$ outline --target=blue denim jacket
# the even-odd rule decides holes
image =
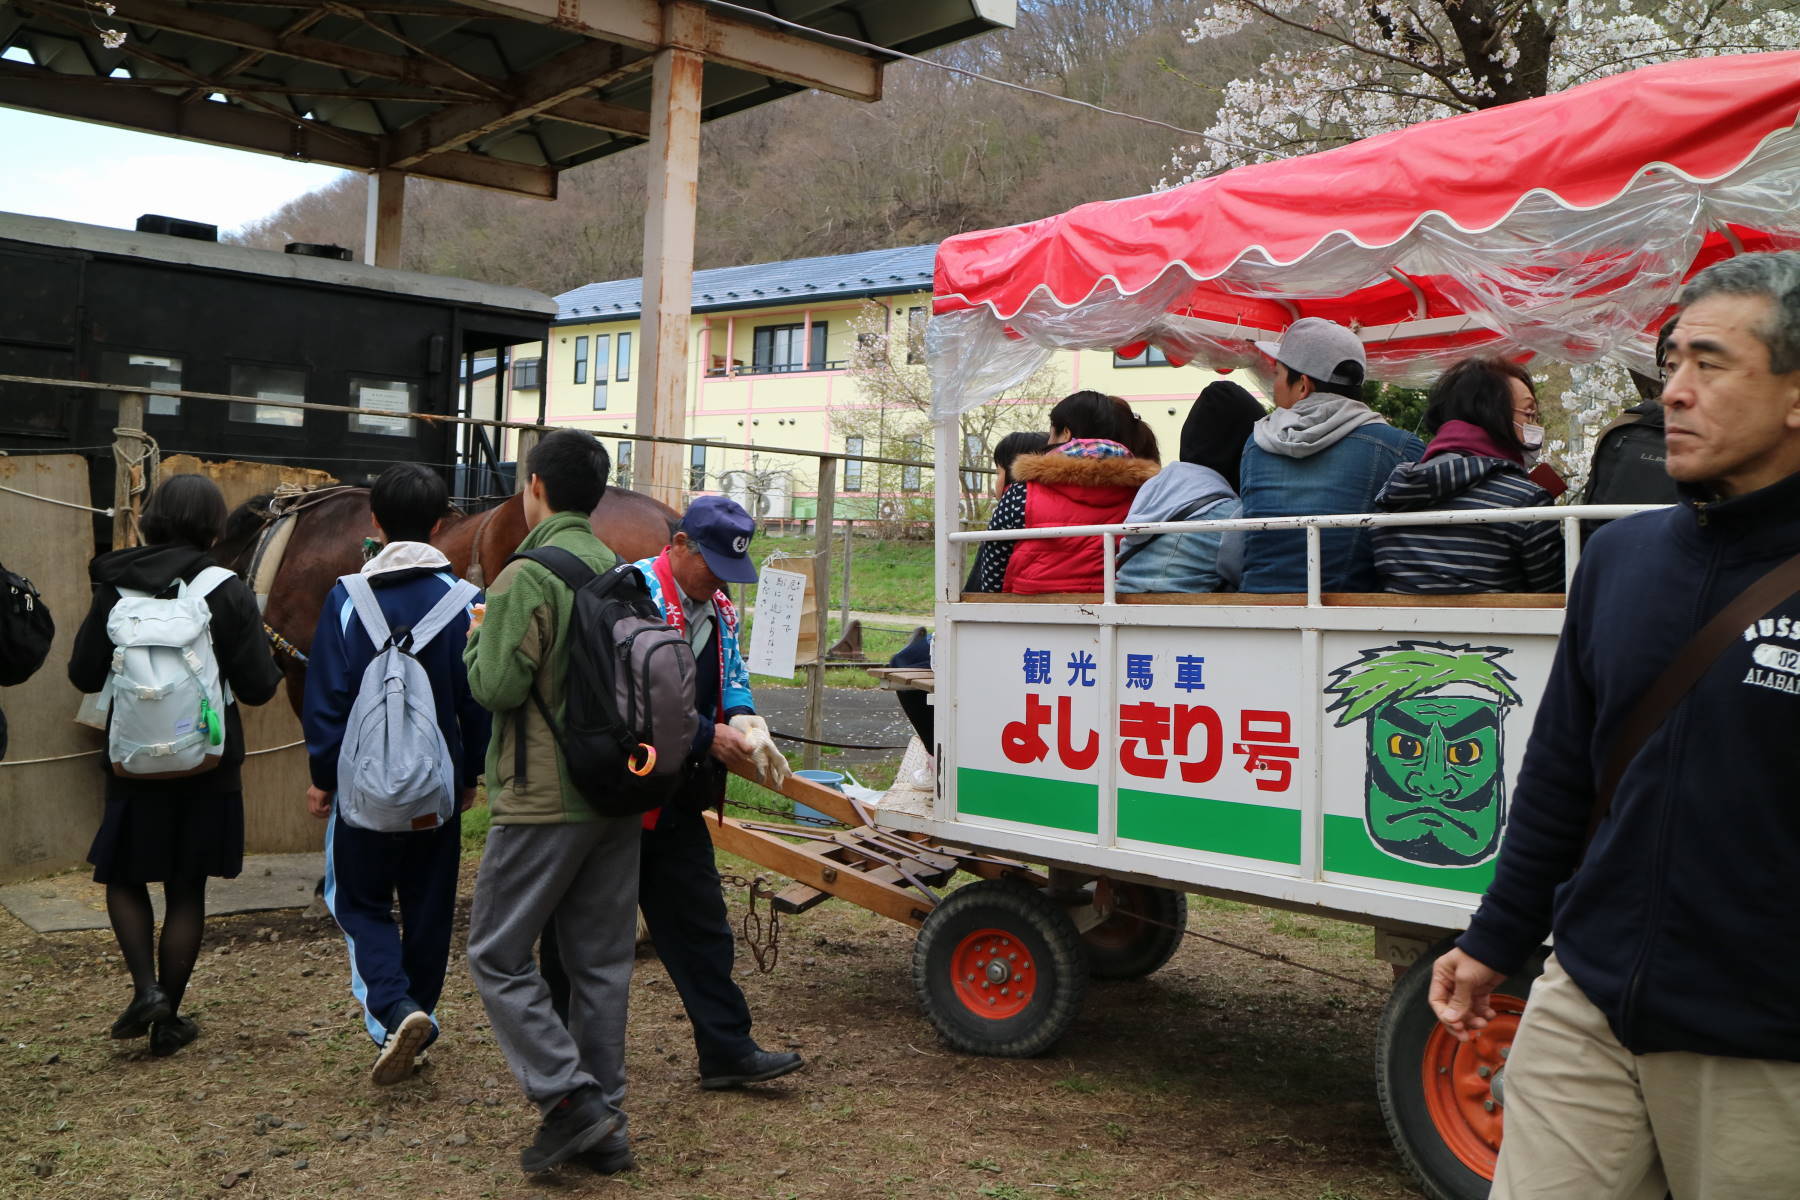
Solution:
[[[1319,453],[1301,459],[1270,453],[1256,444],[1254,437],[1248,439],[1239,469],[1244,518],[1375,512],[1374,498],[1399,463],[1419,460],[1425,449],[1419,438],[1384,423],[1372,422],[1358,427]],[[1305,534],[1297,530],[1249,532],[1245,536],[1242,591],[1265,593],[1297,593],[1306,591]],[[1324,530],[1321,540],[1322,590],[1329,592],[1364,592],[1380,590],[1369,530]]]

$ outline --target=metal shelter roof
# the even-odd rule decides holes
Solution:
[[[555,197],[558,172],[633,146],[649,138],[651,59],[667,41],[664,0],[119,0],[113,16],[85,0],[10,0],[0,7],[0,105],[360,170],[388,169],[548,198]],[[705,19],[701,44],[685,47],[705,56],[701,119],[709,121],[810,87],[870,101],[879,98],[884,55],[829,40],[831,33],[914,55],[1015,22],[1016,0],[740,0],[726,7],[699,0]],[[740,10],[751,8],[817,32],[799,33]],[[105,28],[127,34],[117,49],[104,45]]]
[[[700,312],[925,291],[931,288],[937,243],[923,245],[704,270],[694,273],[691,297],[692,311]],[[642,278],[635,278],[587,284],[557,296],[557,324],[627,319],[640,315],[642,304]]]

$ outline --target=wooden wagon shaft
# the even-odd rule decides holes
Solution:
[[[848,848],[836,843],[793,844],[772,833],[750,828],[734,818],[708,818],[706,825],[716,847],[738,855],[814,889],[842,899],[915,928],[921,925],[934,904],[904,884],[900,871],[884,864],[868,870],[868,859],[850,863],[833,856],[848,854]]]

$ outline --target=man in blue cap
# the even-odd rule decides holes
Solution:
[[[748,552],[756,522],[741,506],[726,498],[707,495],[692,502],[670,544],[660,555],[634,563],[669,623],[685,635],[697,659],[696,706],[702,717],[695,754],[704,763],[672,803],[645,816],[640,858],[639,905],[660,958],[686,1007],[698,1050],[700,1085],[709,1091],[768,1081],[798,1070],[804,1063],[799,1053],[763,1051],[752,1038],[749,1005],[732,975],[735,946],[703,812],[724,803],[727,770],[748,769],[770,786],[778,786],[790,771],[761,717],[756,715],[739,646],[739,619],[723,586],[754,583],[759,574]],[[544,971],[559,1004],[568,994],[546,932]]]

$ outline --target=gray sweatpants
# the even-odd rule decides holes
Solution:
[[[490,828],[477,880],[468,934],[468,962],[498,1044],[524,1093],[543,1112],[577,1088],[598,1084],[611,1108],[620,1109],[625,1092],[624,1053],[629,984],[634,959],[641,819],[633,817],[554,825],[496,824]],[[552,921],[571,988],[568,1024],[559,1021],[533,953],[540,933]]]

